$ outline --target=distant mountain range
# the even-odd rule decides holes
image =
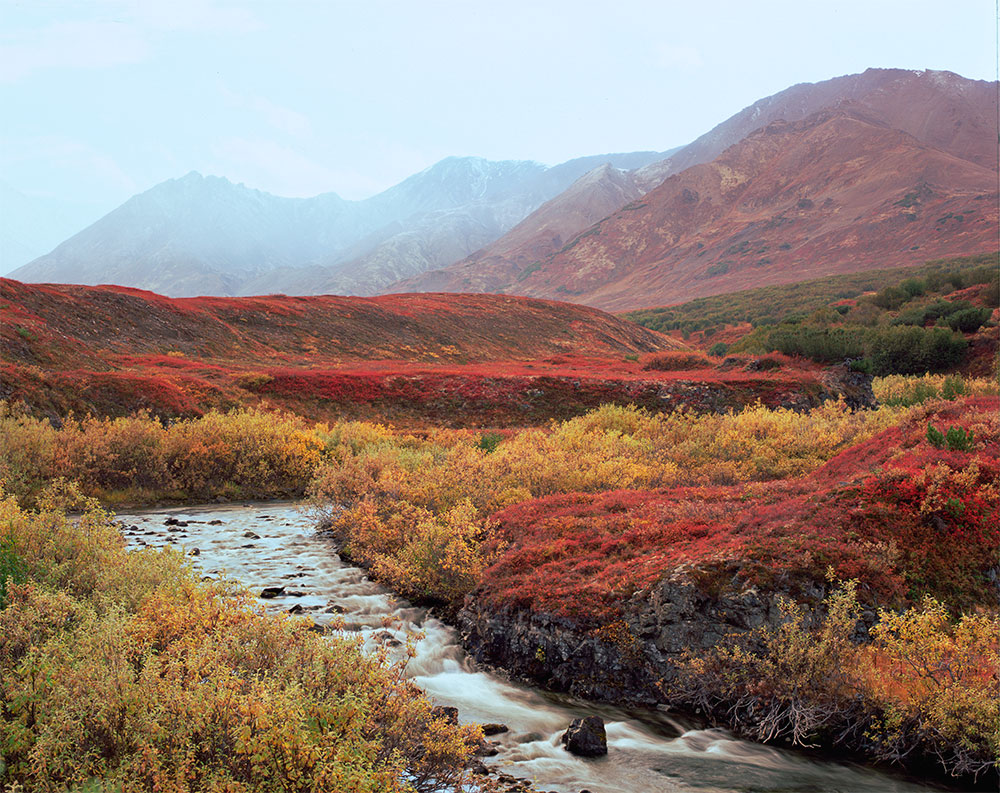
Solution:
[[[158,185],[137,196],[39,258],[11,273],[11,277],[31,282],[112,283],[143,288],[171,296],[260,294],[269,292],[375,294],[394,281],[455,262],[503,234],[543,202],[565,190],[581,175],[602,164],[634,169],[663,158],[668,152],[640,152],[579,158],[550,168],[531,161],[493,161],[472,157],[447,159],[364,201],[348,201],[331,192],[308,199],[283,198],[194,172]]]
[[[795,86],[755,103],[679,150],[582,157],[551,168],[532,162],[449,158],[366,201],[347,201],[332,193],[309,199],[283,199],[196,172],[143,193],[11,275],[21,280],[134,285],[173,296],[337,293],[361,295],[400,291],[498,292],[559,299],[617,310],[661,304],[763,284],[787,282],[835,273],[920,262],[933,257],[984,252],[997,249],[997,82],[972,81],[949,72],[871,69],[861,74]]]
[[[841,272],[920,262],[938,256],[988,251],[997,249],[997,83],[969,80],[948,72],[871,69],[861,74],[796,86],[756,102],[668,158],[632,173],[627,183],[609,173],[575,186],[541,207],[504,236],[449,268],[429,272],[392,286],[401,291],[489,291],[558,298],[614,310],[662,304],[764,284],[787,282]]]

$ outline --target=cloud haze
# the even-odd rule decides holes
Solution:
[[[494,159],[531,159],[552,163],[587,154],[668,148],[684,144],[752,102],[794,84],[879,67],[948,69],[978,80],[995,78],[994,2],[971,0],[943,11],[937,2],[869,3],[852,0],[830,4],[722,2],[695,6],[650,1],[619,4],[580,2],[473,4],[454,2],[285,3],[134,0],[93,0],[70,4],[7,3],[0,8],[0,101],[5,109],[0,135],[0,176],[23,192],[94,202],[110,209],[132,193],[191,170],[218,174],[279,195],[305,196],[332,190],[352,199],[370,195],[449,155],[478,155]]]

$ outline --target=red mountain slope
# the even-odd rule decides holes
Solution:
[[[948,71],[915,71],[896,69],[869,69],[860,74],[847,75],[816,83],[798,84],[756,102],[720,124],[666,160],[646,166],[636,172],[637,180],[648,190],[658,185],[668,176],[692,166],[713,160],[729,147],[755,131],[778,120],[798,121],[824,109],[849,107],[884,125],[906,132],[921,142],[977,164],[996,169],[998,156],[996,144],[997,83],[970,80]]]
[[[585,178],[529,216],[505,236],[459,263],[395,284],[393,290],[501,291],[529,294],[553,294],[523,287],[522,281],[542,262],[572,241],[573,236],[662,183],[665,178],[696,165],[708,163],[754,132],[777,121],[798,122],[822,110],[838,110],[856,115],[875,125],[903,131],[921,144],[989,169],[997,169],[996,125],[997,109],[997,84],[966,79],[949,72],[870,69],[861,74],[849,75],[813,84],[798,84],[749,106],[665,160],[626,174],[618,174],[619,181],[628,181],[629,191],[614,195],[606,179]],[[569,284],[554,284],[568,290],[556,293],[562,299],[580,299]],[[638,295],[631,306],[650,304]],[[874,260],[871,265],[860,263],[853,267],[879,266]],[[701,292],[680,292],[686,298]],[[858,152],[846,152],[852,159]]]
[[[676,174],[638,202],[585,231],[511,289],[523,294],[569,299],[611,310],[671,303],[696,297],[870,268],[903,265],[936,257],[989,251],[997,248],[997,172],[925,145],[854,110],[825,111],[796,123],[776,122],[748,137],[712,162]]]

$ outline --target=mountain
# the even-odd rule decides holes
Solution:
[[[949,72],[871,69],[866,72],[793,87],[751,105],[668,158],[614,179],[607,170],[589,177],[524,219],[515,229],[459,263],[393,284],[393,290],[494,291],[555,297],[611,308],[631,308],[744,288],[746,279],[775,283],[843,271],[926,260],[927,256],[978,252],[997,246],[988,233],[988,220],[996,215],[996,200],[987,200],[976,224],[962,226],[960,233],[930,221],[931,206],[966,217],[948,201],[962,202],[971,190],[987,197],[996,190],[997,153],[996,140],[997,83],[968,80]],[[852,118],[837,129],[850,137],[837,146],[810,132],[818,118]],[[924,209],[908,213],[906,227],[888,230],[878,219],[896,200]],[[836,217],[804,223],[804,208],[821,194],[827,208],[838,206]],[[791,211],[812,239],[785,239],[768,224],[788,224]],[[741,175],[713,180],[697,168],[714,161],[717,173],[733,166],[726,157],[741,165]],[[748,141],[768,128],[795,156]],[[855,232],[859,243],[846,247],[834,237]],[[745,192],[754,195],[755,207],[733,205]],[[676,176],[683,177],[662,193],[646,193]],[[758,252],[752,277],[746,269],[748,251]],[[844,166],[858,158],[866,163],[866,173]],[[843,210],[850,206],[852,232],[845,231]],[[766,170],[751,164],[755,157],[768,162]],[[802,193],[782,204],[794,186]],[[925,184],[924,173],[936,175],[934,185]],[[907,158],[896,148],[916,147]],[[835,247],[824,250],[816,235]],[[801,147],[820,146],[811,155]],[[666,197],[680,190],[681,201]],[[875,133],[895,131],[900,138]]]
[[[432,267],[446,266],[498,237],[544,201],[565,189],[578,177],[603,161],[636,168],[662,158],[659,152],[640,152],[580,158],[551,168],[529,161],[489,161],[478,157],[448,158],[365,201],[346,201],[332,192],[307,199],[283,198],[194,172],[158,185],[132,199],[51,251],[10,274],[32,282],[113,283],[149,289],[173,296],[204,294],[231,295],[278,291],[301,294],[331,291],[369,294],[394,281]]]
[[[642,195],[632,172],[626,172],[605,164],[584,175],[565,191],[541,206],[502,237],[463,260],[443,269],[430,270],[393,286],[393,290],[408,292],[413,291],[487,292],[502,291],[525,273],[530,274],[531,265],[559,249],[577,233]]]
[[[557,297],[615,310],[647,305],[659,305],[761,285],[784,283],[843,272],[908,264],[933,258],[992,250],[997,246],[997,171],[922,144],[907,134],[843,109],[820,112],[798,122],[777,121],[754,133],[715,160],[674,175],[635,204],[612,215],[575,238],[516,284],[518,293]]]
[[[997,168],[996,142],[997,86],[995,82],[969,80],[951,72],[930,70],[922,71],[871,68],[860,74],[847,75],[816,83],[798,84],[756,102],[715,127],[670,157],[640,169],[636,176],[639,183],[651,189],[671,175],[694,165],[711,161],[751,133],[778,120],[799,121],[821,110],[848,104],[872,120],[906,132],[924,143],[980,165]]]

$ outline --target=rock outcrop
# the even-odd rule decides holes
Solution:
[[[762,593],[750,584],[711,596],[696,585],[688,571],[683,569],[646,592],[637,594],[628,605],[625,620],[597,629],[559,617],[515,609],[493,610],[472,593],[457,617],[465,648],[479,662],[502,668],[516,676],[544,687],[591,699],[639,704],[654,704],[665,700],[665,687],[676,675],[676,662],[689,650],[708,650],[729,634],[745,633],[766,624],[777,625],[781,617],[778,593]],[[824,591],[819,587],[805,595],[817,602],[823,598]]]

